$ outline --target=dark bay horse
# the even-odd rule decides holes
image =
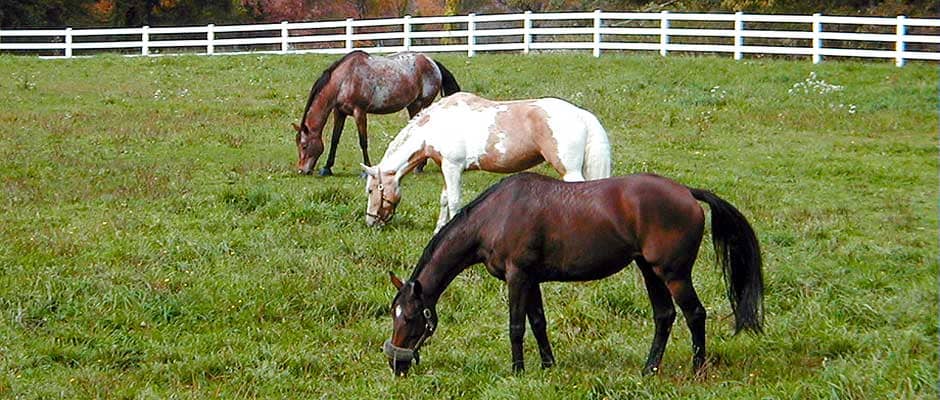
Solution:
[[[391,279],[398,291],[392,303],[393,333],[383,348],[396,375],[406,374],[424,341],[434,333],[437,323],[436,303],[444,290],[467,266],[483,262],[491,275],[507,282],[509,295],[509,329],[513,371],[523,370],[523,339],[527,317],[537,343],[543,368],[556,363],[547,335],[540,283],[548,281],[586,281],[608,277],[635,261],[644,278],[653,311],[655,332],[644,370],[646,374],[657,372],[676,316],[673,300],[681,309],[691,333],[694,371],[702,372],[705,362],[705,330],[706,312],[693,287],[691,273],[703,236],[706,216],[698,201],[708,203],[712,213],[712,241],[728,287],[727,292],[735,318],[735,330],[763,331],[763,284],[760,249],[755,233],[743,215],[733,206],[707,190],[689,188],[660,176],[645,174],[582,182],[563,182],[535,174],[523,173],[501,180],[462,209],[427,245],[409,281],[403,282],[392,274]]]
[[[346,117],[352,115],[356,121],[364,164],[369,165],[366,114],[388,114],[407,108],[410,118],[429,105],[440,92],[445,96],[461,91],[454,76],[440,63],[421,53],[403,52],[383,57],[356,50],[347,54],[326,69],[312,87],[299,125],[292,125],[296,131],[295,141],[299,158],[297,168],[300,173],[309,174],[315,166],[324,149],[322,131],[331,112],[333,116],[333,130],[330,150],[327,161],[319,175],[331,175],[337,147],[344,125]]]

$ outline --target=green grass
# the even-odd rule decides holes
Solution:
[[[511,375],[505,286],[478,266],[463,273],[440,299],[440,330],[425,346],[421,363],[406,380],[392,377],[379,348],[392,329],[388,309],[394,291],[386,271],[408,276],[434,227],[441,179],[437,168],[405,180],[403,202],[392,224],[378,231],[364,226],[365,201],[354,124],[349,120],[332,178],[297,176],[291,123],[299,119],[310,85],[334,57],[316,55],[135,58],[108,56],[64,61],[0,56],[0,398],[205,398],[209,397],[342,398],[774,398],[936,398],[938,370],[937,200],[938,196],[937,75],[934,65],[839,61],[814,65],[806,61],[617,55],[484,55],[468,59],[459,55],[439,55],[465,89],[496,100],[557,95],[595,112],[610,133],[616,174],[655,172],[717,193],[739,207],[756,228],[765,255],[767,334],[732,336],[730,309],[709,242],[704,243],[694,277],[707,309],[710,368],[705,380],[692,378],[690,339],[682,318],[678,319],[658,377],[639,375],[652,335],[651,310],[642,284],[632,271],[598,282],[542,285],[558,366],[542,371],[532,335],[526,336],[527,373]],[[371,155],[376,161],[407,119],[404,113],[370,117]],[[480,172],[465,174],[464,197],[470,199],[502,176]],[[811,74],[842,90],[804,93],[800,86]]]

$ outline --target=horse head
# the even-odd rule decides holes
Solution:
[[[424,343],[435,332],[437,321],[437,316],[433,306],[427,304],[423,301],[421,284],[417,281],[403,282],[390,271],[390,278],[394,286],[399,290],[392,303],[391,311],[393,320],[393,332],[391,338],[384,343],[383,350],[388,359],[389,365],[396,376],[405,376],[410,368],[413,360],[416,364],[420,362],[419,350]]]
[[[360,164],[367,175],[366,184],[366,191],[368,196],[368,200],[366,214],[366,223],[370,226],[383,225],[389,222],[394,215],[397,204],[401,201],[401,196],[399,182],[399,178],[394,170],[382,171],[377,167],[372,167]]]
[[[298,172],[302,174],[310,174],[324,150],[324,146],[321,133],[319,132],[311,132],[306,124],[298,125],[292,124],[296,132],[295,141],[298,152],[298,162],[297,164]]]

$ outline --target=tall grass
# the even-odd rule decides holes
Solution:
[[[141,397],[420,398],[480,397],[491,398],[935,398],[938,372],[937,205],[937,74],[934,66],[846,61],[820,64],[762,59],[737,62],[721,58],[554,54],[482,55],[470,59],[453,55],[438,56],[465,89],[496,100],[556,95],[595,112],[610,133],[616,174],[653,172],[713,191],[739,207],[755,227],[765,255],[767,334],[732,336],[730,310],[709,243],[703,245],[694,277],[708,312],[709,376],[697,381],[690,372],[690,335],[679,318],[658,377],[639,375],[652,335],[651,311],[642,283],[628,272],[598,282],[542,285],[558,366],[539,371],[535,343],[527,336],[528,372],[518,376],[510,374],[506,289],[478,266],[459,276],[439,304],[440,328],[409,379],[393,379],[379,348],[391,329],[388,306],[394,291],[385,272],[409,273],[434,228],[441,180],[437,167],[404,180],[404,200],[392,224],[378,231],[364,225],[365,202],[354,123],[348,123],[332,178],[297,176],[291,124],[299,119],[310,86],[334,56],[263,56],[124,58],[110,56],[65,60],[0,57],[0,380],[0,397],[33,398]],[[374,161],[406,121],[405,113],[370,117],[370,150]],[[463,191],[470,198],[501,177],[489,173],[467,173]]]

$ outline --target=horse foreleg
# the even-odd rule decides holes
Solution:
[[[329,176],[333,174],[331,169],[335,161],[335,157],[339,141],[344,128],[346,115],[339,110],[334,108],[333,113],[334,118],[330,149],[326,163],[319,173],[322,176]]]
[[[542,295],[539,284],[534,283],[529,291],[526,306],[526,311],[531,329],[538,345],[543,368],[547,368],[554,365],[555,361],[547,334],[546,329],[547,325],[544,313]]]
[[[528,296],[531,289],[532,283],[525,273],[511,265],[506,265],[506,281],[508,285],[509,299],[509,333],[512,357],[512,368],[513,372],[520,372],[524,370],[524,363],[523,342],[525,331],[525,322]]]
[[[446,224],[449,219],[448,205],[447,198],[447,191],[446,187],[442,189],[440,200],[440,212],[438,220],[434,232],[435,234]]]
[[[367,122],[367,115],[366,111],[360,108],[356,108],[354,111],[354,117],[356,121],[359,138],[359,144],[362,152],[363,164],[371,166],[368,153],[368,145]]]
[[[445,190],[447,191],[448,221],[454,217],[459,210],[460,205],[461,187],[460,189],[461,179],[461,175],[463,171],[462,165],[455,164],[444,159],[440,161],[445,183]]]
[[[642,273],[652,307],[655,326],[655,333],[643,373],[647,375],[657,373],[671,332],[676,315],[675,308],[669,291],[662,279],[653,272],[650,265],[641,259],[636,261]]]

